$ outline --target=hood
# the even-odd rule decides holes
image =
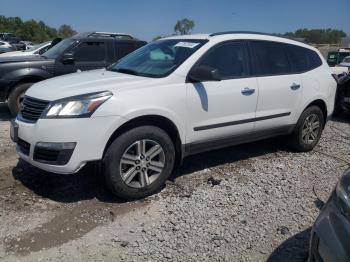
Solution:
[[[129,87],[127,88],[143,87],[150,84],[157,79],[148,78],[109,71],[102,69],[98,70],[94,70],[70,74],[42,81],[35,84],[26,92],[26,95],[40,99],[51,101],[67,97],[102,91],[110,91],[113,93],[122,88]]]
[[[35,55],[29,55],[27,56],[10,56],[0,57],[0,64],[2,63],[6,63],[23,62],[40,61],[44,61],[49,59],[46,58],[41,56]]]
[[[0,58],[13,56],[17,56],[23,54],[21,53],[25,53],[21,51],[11,51],[13,52],[8,52],[0,54]]]

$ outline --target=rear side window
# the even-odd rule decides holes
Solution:
[[[106,57],[106,51],[104,42],[82,42],[77,48],[74,54],[75,60],[78,62],[89,62],[104,61]]]
[[[137,49],[134,42],[116,42],[116,50],[117,58],[118,60]]]
[[[259,75],[272,75],[289,74],[291,71],[291,67],[289,63],[287,55],[284,49],[282,44],[274,42],[264,41],[251,41],[252,45],[254,49],[254,52],[256,56],[258,66],[256,74]]]
[[[229,42],[214,47],[208,51],[198,63],[199,66],[208,66],[217,69],[223,79],[229,79],[234,78],[245,77],[249,75],[248,66],[248,58],[246,46],[245,42],[237,41]]]
[[[315,51],[305,48],[293,45],[287,45],[286,43],[285,47],[292,65],[292,69],[293,73],[300,73],[308,71],[318,67],[322,65],[322,61],[319,56]]]

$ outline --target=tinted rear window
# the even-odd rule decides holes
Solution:
[[[104,42],[82,42],[77,48],[74,55],[76,61],[79,62],[89,62],[104,61],[106,57],[106,51],[105,47]]]
[[[291,67],[286,53],[284,48],[282,44],[274,42],[264,41],[252,41],[252,43],[259,67],[256,73],[259,75],[274,75],[287,74],[291,72]]]
[[[322,65],[322,61],[319,56],[315,51],[305,48],[293,45],[288,45],[286,44],[285,46],[290,60],[292,65],[292,71],[295,73],[299,73],[308,71],[318,67]]]
[[[123,57],[137,49],[136,45],[135,47],[135,42],[125,42],[119,41],[121,42],[116,42],[116,48],[117,58],[118,60]]]

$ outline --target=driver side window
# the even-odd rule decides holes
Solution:
[[[245,42],[237,41],[233,41],[217,45],[209,50],[199,62],[198,66],[208,66],[212,68],[217,69],[222,79],[229,79],[245,77],[249,76],[248,63],[248,56],[246,47]]]

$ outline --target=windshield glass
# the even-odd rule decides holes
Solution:
[[[156,78],[167,76],[177,68],[189,57],[208,41],[206,40],[201,40],[193,39],[189,40],[177,39],[173,39],[169,40],[160,40],[149,44],[131,53],[121,60],[107,68],[112,71],[135,75]]]
[[[48,44],[49,43],[51,42],[45,42],[40,44],[35,45],[32,47],[28,49],[23,51],[24,52],[33,52],[42,47]]]
[[[51,59],[55,59],[59,57],[63,52],[75,42],[76,42],[76,40],[69,38],[63,40],[53,47],[43,54],[43,56]]]

